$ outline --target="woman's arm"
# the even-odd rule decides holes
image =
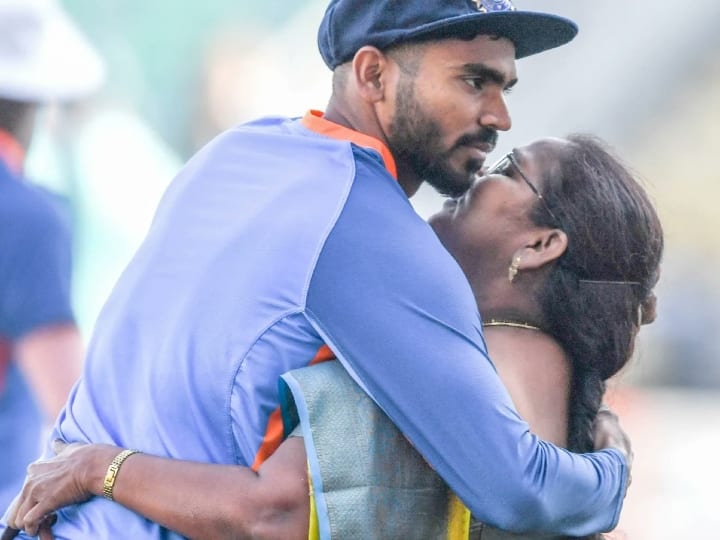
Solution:
[[[307,538],[309,507],[306,457],[302,439],[291,437],[263,464],[257,473],[246,467],[205,464],[157,457],[139,453],[131,456],[121,465],[113,492],[115,502],[187,537],[221,539]],[[9,513],[8,524],[35,534],[44,516],[61,507],[86,500],[92,496],[102,496],[104,479],[107,468],[120,449],[109,445],[66,445],[59,443],[57,457],[52,460],[31,465],[22,494]]]

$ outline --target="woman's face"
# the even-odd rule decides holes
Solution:
[[[561,139],[543,139],[512,151],[512,158],[501,159],[498,167],[491,167],[486,175],[477,179],[463,197],[446,201],[441,211],[431,217],[429,222],[444,245],[455,258],[471,281],[474,275],[486,280],[499,271],[506,274],[514,252],[523,246],[523,235],[538,228],[529,219],[530,210],[538,201],[538,195],[533,191],[533,187],[542,195],[543,189],[542,179],[555,167],[559,153],[570,143]]]

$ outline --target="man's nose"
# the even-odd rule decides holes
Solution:
[[[495,96],[486,102],[482,108],[479,120],[480,124],[484,127],[488,127],[493,128],[499,131],[509,131],[512,125],[512,122],[505,98],[501,91]]]

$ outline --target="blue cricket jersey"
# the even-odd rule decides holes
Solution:
[[[329,122],[314,112],[299,120],[270,118],[243,125],[218,137],[190,160],[165,193],[147,238],[117,284],[97,322],[82,376],[53,434],[69,441],[110,443],[162,456],[222,464],[253,465],[266,438],[270,419],[278,404],[278,377],[286,371],[308,365],[326,343],[349,372],[409,438],[422,455],[481,520],[504,528],[548,530],[578,535],[615,526],[624,494],[627,471],[622,455],[614,450],[578,456],[537,439],[518,415],[487,354],[477,308],[465,276],[425,222],[416,214],[394,177],[395,165],[387,149],[378,141]],[[163,539],[180,537],[107,500],[97,499],[62,511],[54,531],[58,539],[103,538]]]
[[[71,234],[69,225],[59,206],[50,193],[25,181],[18,170],[11,170],[13,162],[3,159],[2,145],[0,145],[0,514],[4,511],[22,487],[27,465],[40,456],[42,445],[42,426],[54,419],[44,418],[33,391],[15,360],[13,352],[15,344],[30,334],[47,327],[74,322],[70,299],[71,263]],[[0,130],[0,142],[9,137]]]

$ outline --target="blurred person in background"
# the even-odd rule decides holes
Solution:
[[[331,2],[318,34],[324,62],[335,72],[334,92],[326,114],[311,112],[301,119],[267,118],[227,131],[193,157],[165,193],[146,240],[116,285],[97,322],[81,381],[74,389],[52,435],[68,442],[106,442],[163,456],[228,465],[238,476],[260,466],[282,441],[277,380],[281,374],[336,353],[345,368],[382,407],[450,486],[480,518],[495,525],[581,534],[613,527],[617,520],[629,478],[629,444],[616,422],[607,427],[604,451],[578,456],[529,436],[489,359],[475,302],[463,272],[407,201],[425,180],[449,195],[466,191],[501,132],[511,128],[504,96],[517,80],[514,60],[568,43],[578,31],[574,23],[555,15],[518,11],[507,1],[402,2],[339,0]],[[97,499],[59,513],[56,531],[61,538],[171,538],[174,534],[107,500]],[[104,493],[112,500],[115,474],[132,452],[126,449],[113,459]]]
[[[24,179],[23,164],[33,136],[37,111],[42,105],[55,101],[77,100],[98,89],[103,80],[104,68],[93,49],[87,44],[54,0],[0,0],[0,463],[0,508],[6,508],[22,484],[24,467],[40,455],[42,427],[55,420],[80,372],[83,346],[74,318],[70,298],[71,264],[71,231],[69,217],[57,197]]]

